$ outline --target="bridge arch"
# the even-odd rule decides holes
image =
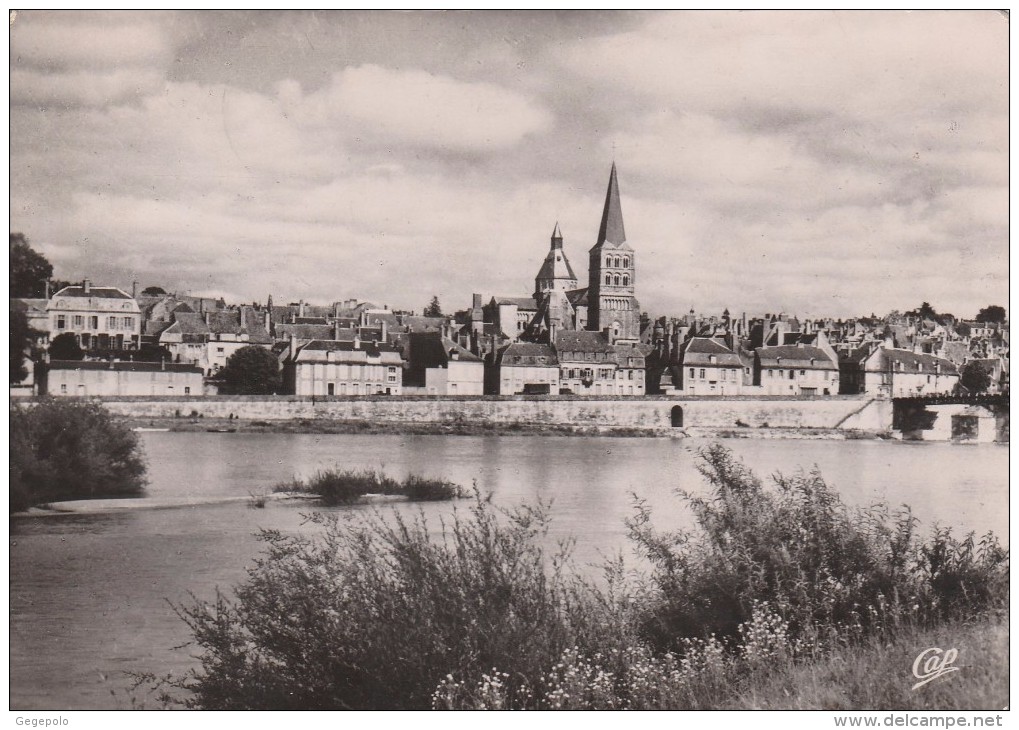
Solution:
[[[675,428],[682,427],[684,418],[683,408],[677,404],[671,410],[671,426]]]

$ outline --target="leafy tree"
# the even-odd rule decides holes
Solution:
[[[971,393],[978,393],[985,392],[991,384],[992,377],[990,372],[978,362],[970,361],[964,365],[960,374],[960,383],[964,388]]]
[[[9,383],[19,383],[27,377],[29,373],[25,360],[26,353],[32,350],[36,339],[42,334],[30,326],[25,312],[19,308],[12,307],[10,311],[9,326]]]
[[[32,249],[24,235],[20,233],[10,233],[10,296],[22,298],[39,298],[45,296],[46,288],[46,282],[52,277],[53,267],[45,257]]]
[[[956,331],[960,336],[967,337],[971,334],[972,329],[970,325],[965,322],[960,322],[956,327]]]
[[[995,305],[991,305],[981,309],[977,315],[976,320],[985,323],[1004,323],[1008,317],[1006,311],[1003,306]]]
[[[14,511],[50,501],[136,495],[143,491],[146,467],[137,435],[122,421],[98,404],[72,402],[62,399],[47,399],[29,408],[14,407],[10,411],[10,510]]]
[[[913,311],[912,313],[922,319],[928,319],[935,320],[937,317],[937,312],[930,303],[925,301],[918,309]]]
[[[159,297],[164,296],[168,293],[164,289],[158,286],[150,286],[141,291],[141,296],[148,297]]]
[[[65,332],[53,339],[49,347],[49,355],[52,360],[56,360],[75,361],[83,359],[84,353],[78,342],[77,336],[69,332]]]
[[[239,395],[253,395],[274,394],[280,391],[281,383],[280,369],[278,358],[267,349],[253,345],[240,348],[229,358],[225,367],[220,371],[219,375],[223,382],[222,389],[224,393]]]
[[[444,316],[439,300],[437,296],[433,296],[430,303],[423,311],[423,315],[427,317],[440,317]]]

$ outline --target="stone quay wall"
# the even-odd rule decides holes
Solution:
[[[351,397],[244,396],[142,397],[100,397],[107,409],[126,417],[142,418],[205,417],[271,421],[276,420],[321,419],[374,422],[505,425],[510,424],[585,426],[660,429],[676,427],[723,429],[740,427],[887,430],[891,428],[891,403],[864,396],[802,397],[733,396],[671,397],[509,396],[373,396]],[[15,402],[33,399],[11,398]]]

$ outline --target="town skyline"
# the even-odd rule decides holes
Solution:
[[[11,34],[11,225],[54,264],[57,278],[127,286],[132,282],[241,301],[361,299],[419,311],[434,294],[448,312],[467,308],[472,295],[528,295],[557,221],[564,236],[564,249],[583,278],[587,252],[596,240],[607,168],[617,162],[629,240],[642,263],[636,297],[652,315],[731,311],[845,317],[912,309],[924,301],[964,319],[1008,299],[1007,21],[996,13],[547,13],[64,13],[20,11]]]

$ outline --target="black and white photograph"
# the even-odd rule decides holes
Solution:
[[[505,711],[660,711],[654,723],[783,722],[791,727],[936,726],[1003,727],[1009,714],[1009,10],[30,10],[9,10],[9,716],[20,726],[128,727],[142,710],[328,711],[293,721],[335,728],[334,711]],[[202,728],[225,719],[199,712]]]

